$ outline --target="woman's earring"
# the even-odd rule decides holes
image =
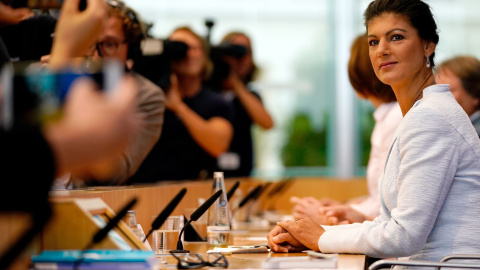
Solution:
[[[426,67],[429,68],[430,68],[431,64],[430,63],[429,55],[427,53],[426,58],[427,58],[426,63]]]

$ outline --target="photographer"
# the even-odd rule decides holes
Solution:
[[[27,126],[17,122],[12,130],[0,130],[0,149],[2,149],[2,172],[5,180],[2,184],[2,190],[6,191],[0,198],[9,204],[0,204],[8,207],[19,209],[32,208],[36,198],[42,198],[46,201],[47,192],[54,176],[70,171],[77,173],[82,173],[95,163],[101,160],[107,160],[119,153],[126,143],[126,138],[136,131],[137,121],[133,116],[133,104],[136,98],[137,88],[131,78],[125,78],[112,97],[107,99],[104,95],[95,90],[94,84],[84,79],[73,84],[63,109],[63,115],[60,120],[41,127],[35,126]],[[56,30],[56,35],[50,61],[52,69],[59,69],[69,62],[71,58],[83,55],[87,50],[85,43],[90,42],[88,37],[97,35],[104,21],[106,10],[103,0],[87,0],[88,8],[83,12],[79,12],[78,8],[79,0],[66,0],[62,10],[62,15],[59,20]],[[29,200],[12,200],[18,203],[11,204],[12,191],[20,189]],[[2,54],[8,59],[7,52],[3,50]],[[19,178],[23,181],[12,181]]]
[[[62,117],[57,121],[41,126],[28,125],[24,123],[14,122],[13,128],[0,127],[0,155],[2,176],[0,196],[0,212],[20,211],[29,214],[30,221],[20,235],[14,235],[15,242],[8,241],[0,245],[3,251],[0,255],[0,268],[4,269],[13,263],[15,269],[28,269],[31,256],[25,254],[19,259],[19,255],[36,233],[40,231],[49,217],[48,195],[54,177],[69,171],[80,173],[99,161],[109,159],[117,155],[126,144],[128,136],[136,131],[137,122],[132,114],[137,92],[136,86],[131,78],[124,78],[120,85],[108,98],[97,90],[93,83],[85,79],[80,80],[72,85],[62,110]],[[87,0],[88,8],[82,12],[78,11],[79,0],[66,0],[57,27],[51,57],[52,69],[60,69],[69,62],[71,58],[84,55],[87,48],[84,44],[91,42],[88,37],[97,35],[103,24],[106,12],[104,0]],[[2,61],[10,58],[0,38],[0,53]],[[2,95],[6,89],[0,88],[0,100]]]
[[[204,86],[204,81],[208,78],[210,66],[206,46],[202,39],[190,29],[185,27],[175,29],[168,39],[175,41],[181,41],[188,45],[187,56],[183,59],[174,61],[172,65],[173,74],[171,80],[171,86],[167,93],[165,118],[162,136],[131,181],[132,183],[145,182],[153,182],[161,180],[202,179],[211,175],[216,166],[217,157],[228,149],[232,136],[233,130],[230,122],[231,116],[231,108],[219,95],[207,90]]]
[[[251,42],[248,36],[240,32],[232,32],[223,38],[222,44],[227,45],[239,45],[246,48],[246,54],[239,58],[228,56],[224,56],[224,60],[229,64],[230,68],[229,77],[223,81],[221,92],[227,101],[232,105],[234,113],[233,121],[234,133],[231,145],[228,152],[219,157],[218,167],[230,177],[236,177],[249,176],[253,167],[253,147],[251,131],[252,124],[255,123],[267,130],[273,127],[273,121],[270,115],[264,107],[258,94],[250,89],[248,85],[252,80],[257,69],[253,61]]]
[[[27,269],[30,259],[15,260],[31,239],[44,225],[49,216],[48,195],[53,178],[68,171],[81,173],[100,160],[107,160],[119,154],[127,142],[127,138],[136,131],[137,121],[134,117],[133,110],[138,88],[131,77],[125,77],[120,85],[108,98],[97,90],[93,83],[86,79],[80,79],[71,86],[65,103],[62,107],[62,116],[59,120],[40,126],[29,125],[19,122],[14,122],[13,128],[8,129],[0,128],[1,169],[2,175],[0,198],[0,212],[19,211],[29,213],[32,219],[26,226],[27,230],[18,236],[15,243],[6,242],[1,245],[3,250],[0,256],[0,268],[4,269],[13,262],[15,269]],[[82,12],[78,11],[79,0],[66,0],[56,30],[54,45],[51,56],[51,66],[53,70],[60,69],[74,57],[85,55],[90,36],[96,36],[101,29],[106,15],[104,0],[87,0],[87,10]],[[3,59],[10,58],[0,39],[0,53]],[[5,89],[0,88],[0,99]]]
[[[74,175],[75,179],[77,177],[88,180],[85,184],[98,184],[100,179],[100,184],[105,184],[105,179],[110,184],[124,184],[137,170],[144,159],[158,140],[161,133],[165,108],[165,96],[162,90],[150,81],[142,76],[134,72],[129,72],[133,77],[139,88],[136,109],[136,116],[141,122],[138,131],[134,136],[130,137],[126,149],[114,160],[97,163],[90,171],[81,175]],[[90,49],[89,56],[96,58],[105,58],[118,60],[125,64],[127,70],[130,70],[131,66],[135,64],[135,60],[141,57],[140,42],[145,36],[142,24],[133,10],[126,6],[123,2],[115,0],[107,0],[107,19],[103,31]]]

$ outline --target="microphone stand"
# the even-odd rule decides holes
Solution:
[[[179,234],[179,238],[177,242],[177,249],[175,250],[170,251],[170,253],[189,253],[189,251],[184,249],[181,239],[182,234],[187,226],[193,221],[195,221],[199,219],[208,209],[220,196],[223,192],[222,190],[219,190],[215,193],[196,210],[195,212],[191,214],[190,219],[185,225],[182,229]]]
[[[142,241],[145,242],[146,240],[154,230],[156,230],[162,226],[165,221],[179,203],[184,196],[186,192],[186,188],[183,188],[170,202],[152,223],[151,228],[145,237],[146,238]]]
[[[260,193],[262,189],[262,185],[260,184],[255,188],[239,203],[238,207],[233,210],[232,212],[232,216],[241,208],[245,206],[249,201],[253,199]],[[249,220],[249,216],[250,208],[248,208],[247,211],[247,223]]]
[[[280,195],[284,193],[290,186],[294,182],[290,179],[287,179],[277,184],[277,186],[273,188],[269,194],[270,199],[271,200],[267,201],[266,208],[267,211],[271,211],[275,210],[275,205],[276,201],[280,198]]]
[[[137,198],[135,197],[129,201],[120,211],[117,215],[110,220],[107,224],[94,235],[90,243],[82,250],[80,254],[80,258],[76,261],[75,260],[74,267],[73,265],[74,270],[78,269],[78,268],[85,258],[83,257],[85,252],[96,244],[101,242],[108,234],[111,230],[117,226],[118,222],[126,215],[127,211],[133,207],[136,203],[137,202]]]

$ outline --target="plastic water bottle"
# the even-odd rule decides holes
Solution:
[[[224,172],[214,172],[214,181],[212,189],[212,194],[219,190],[223,190],[222,194],[209,209],[207,228],[207,237],[208,243],[212,246],[223,247],[227,247],[229,243],[230,227],[230,212],[228,204],[227,196],[227,192],[225,188],[224,177]]]

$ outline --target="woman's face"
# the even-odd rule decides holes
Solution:
[[[201,76],[202,73],[206,65],[206,55],[201,41],[197,37],[193,35],[189,32],[184,30],[178,30],[173,33],[169,38],[170,40],[183,42],[188,45],[188,50],[185,58],[177,61],[174,61],[172,65],[173,71],[179,75],[192,76]]]
[[[234,65],[235,70],[239,76],[242,79],[246,77],[252,68],[253,64],[253,61],[251,51],[251,46],[250,41],[246,36],[242,35],[235,35],[230,41],[231,44],[244,46],[247,50],[245,55],[241,58],[236,61],[235,62],[235,67]]]
[[[450,70],[447,68],[441,68],[436,76],[436,82],[443,84],[450,84],[450,90],[455,98],[459,104],[465,111],[469,116],[478,110],[479,103],[479,99],[476,98],[467,92],[463,86],[461,79]]]
[[[430,56],[434,48],[433,43],[423,41],[419,36],[417,31],[410,23],[407,16],[391,13],[385,13],[371,20],[367,25],[368,31],[369,55],[375,72],[378,78],[384,83],[389,85],[402,84],[407,84],[413,80],[425,66],[426,56],[427,51]]]

